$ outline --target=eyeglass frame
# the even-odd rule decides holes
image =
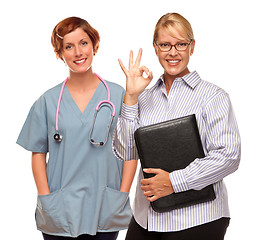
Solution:
[[[169,52],[173,47],[177,50],[175,51],[183,52],[181,51],[186,51],[193,41],[193,39],[191,39],[186,48],[187,49],[182,50],[178,50],[176,46],[178,44],[179,44],[181,43],[177,43],[173,45],[172,46],[169,42],[168,44],[170,44],[170,49],[166,51],[165,50],[161,50],[161,47],[155,42],[154,42],[157,47],[158,47],[161,52]]]

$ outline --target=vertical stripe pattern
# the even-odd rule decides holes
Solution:
[[[170,90],[169,95],[167,95],[165,85],[162,76],[152,88],[144,91],[139,97],[138,103],[131,107],[123,104],[122,112],[114,132],[113,141],[113,151],[118,158],[125,160],[138,159],[138,156],[133,136],[135,130],[140,127],[192,114],[196,115],[197,122],[203,147],[206,157],[199,159],[195,159],[187,168],[170,173],[170,177],[175,193],[185,191],[190,189],[199,190],[208,185],[213,184],[216,195],[216,200],[164,213],[157,213],[147,204],[140,204],[145,198],[141,190],[137,188],[137,192],[135,199],[134,210],[134,217],[139,224],[150,231],[166,232],[171,231],[178,231],[209,222],[224,217],[230,217],[229,212],[227,194],[226,188],[223,182],[223,178],[237,170],[239,164],[241,147],[240,137],[236,121],[228,94],[223,90],[213,84],[202,80],[196,71],[175,80]],[[141,216],[140,212],[147,212]]]

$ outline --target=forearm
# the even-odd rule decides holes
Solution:
[[[118,158],[125,161],[136,159],[137,161],[138,157],[137,150],[135,145],[134,138],[134,134],[135,130],[139,127],[138,118],[138,104],[134,105],[136,106],[129,107],[123,104],[122,109],[121,116],[119,116],[118,120],[117,125],[115,128],[113,136],[113,151]]]
[[[170,179],[172,183],[173,188],[176,193],[186,191],[192,189],[196,190],[200,190],[205,187],[220,181],[228,175],[236,171],[238,167],[240,159],[240,154],[234,158],[228,158],[221,154],[216,154],[213,156],[209,155],[202,159],[197,159],[190,164],[187,168],[175,171],[170,174]]]
[[[48,183],[46,171],[46,153],[32,153],[32,170],[38,193],[40,195],[45,195],[50,193],[48,185]]]
[[[186,168],[170,173],[170,178],[175,192],[185,191],[191,189],[199,190],[209,185],[220,181],[224,178],[238,169],[241,155],[241,143],[240,136],[233,110],[230,100],[227,94],[219,94],[208,103],[205,109],[205,128],[201,127],[199,130],[206,140],[203,144],[206,151],[206,157],[200,159],[196,159]]]
[[[131,160],[129,161],[124,161],[123,164],[123,169],[121,185],[120,191],[127,192],[129,192],[135,175],[137,166],[137,160]]]

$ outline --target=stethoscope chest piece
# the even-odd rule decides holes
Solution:
[[[60,143],[61,142],[63,138],[62,135],[61,135],[58,133],[57,132],[54,136],[55,141],[58,143]]]

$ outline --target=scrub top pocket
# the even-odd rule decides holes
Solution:
[[[57,234],[62,233],[69,232],[69,230],[65,216],[63,200],[63,194],[61,190],[58,191],[47,195],[39,195],[37,199],[36,217],[37,227],[39,230],[45,233]]]
[[[103,231],[109,230],[113,231],[117,231],[120,229],[125,229],[129,224],[132,214],[128,196],[129,196],[129,193],[120,191],[107,187],[102,189],[103,193],[103,200],[99,219],[100,219],[99,223],[98,230]]]

